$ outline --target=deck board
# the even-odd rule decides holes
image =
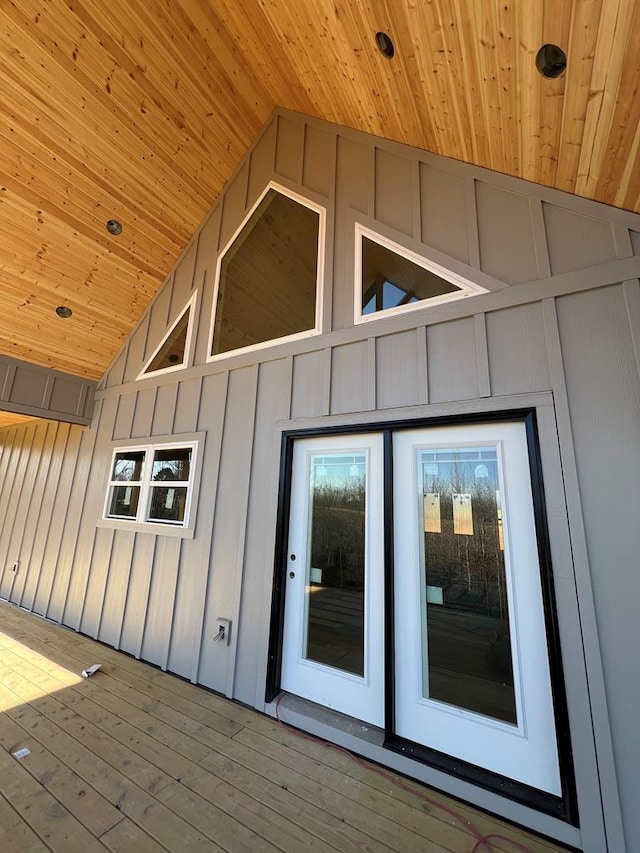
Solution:
[[[270,719],[62,627],[0,602],[0,849],[22,851],[99,851],[146,853],[196,851],[235,853],[328,853],[405,853],[470,853],[481,835],[503,836],[479,848],[487,853],[554,853],[563,849],[417,784],[403,780],[313,738],[304,737]],[[97,661],[103,668],[91,679],[80,678],[80,670]],[[32,752],[20,761],[11,754],[23,746]]]

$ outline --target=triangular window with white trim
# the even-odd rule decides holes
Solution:
[[[191,344],[195,297],[195,293],[183,309],[154,352],[141,372],[138,378],[172,371],[186,367],[189,359]]]
[[[356,228],[356,289],[355,322],[364,322],[383,314],[402,312],[426,305],[433,305],[486,292],[485,288],[476,284],[428,259],[357,223]]]

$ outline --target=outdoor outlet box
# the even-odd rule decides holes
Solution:
[[[18,570],[19,565],[19,561],[18,560],[14,560],[12,564],[11,569],[12,572],[16,573]]]
[[[213,640],[219,644],[228,646],[230,643],[231,623],[230,619],[218,617],[216,620],[216,633]]]

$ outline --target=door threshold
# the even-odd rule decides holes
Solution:
[[[579,850],[582,846],[580,829],[563,821],[510,800],[398,753],[385,747],[385,733],[383,729],[286,692],[282,692],[276,700],[266,705],[263,711],[285,724],[326,741],[445,794],[527,830]]]

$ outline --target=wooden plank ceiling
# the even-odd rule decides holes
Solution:
[[[27,416],[5,411],[0,411],[0,429],[6,427],[10,427],[20,423],[35,420],[28,416]]]
[[[635,211],[640,211],[639,124],[640,0],[283,0],[5,0],[0,6],[0,286],[6,304],[0,320],[0,352],[86,377],[100,376],[275,106],[282,106]],[[535,69],[535,53],[545,41],[560,45],[569,56],[565,76],[544,80]],[[374,33],[389,32],[396,46],[395,59],[386,59],[375,48]],[[111,217],[123,222],[122,236],[110,237],[104,225]],[[62,321],[54,312],[62,304],[73,309],[73,317]]]

